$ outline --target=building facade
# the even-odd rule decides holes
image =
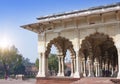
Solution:
[[[59,65],[59,68],[57,76],[64,76],[64,59],[66,55],[67,50],[71,51],[70,52],[71,64],[71,77],[80,78],[82,73],[84,77],[88,76],[90,77],[107,76],[111,76],[115,73],[113,72],[118,72],[116,77],[120,78],[120,27],[120,3],[115,3],[117,4],[111,4],[111,5],[95,7],[84,10],[81,10],[69,12],[58,14],[48,16],[44,16],[36,19],[39,21],[37,23],[29,24],[22,26],[22,27],[26,29],[34,32],[38,34],[38,43],[39,63],[39,71],[37,77],[47,77],[48,71],[48,65],[47,61],[48,55],[49,55],[51,50],[51,46],[54,45],[57,49],[57,53]]]

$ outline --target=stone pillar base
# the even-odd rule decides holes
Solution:
[[[74,77],[74,73],[70,73],[72,74],[69,76]]]
[[[117,79],[120,79],[120,72],[118,72],[117,77]]]
[[[40,73],[39,71],[36,77],[45,77],[47,76]]]
[[[64,73],[58,73],[57,76],[60,77],[64,77]]]
[[[64,73],[60,73],[62,74],[60,75],[64,77]]]
[[[75,72],[74,77],[75,78],[80,78],[80,73],[79,72]]]
[[[58,73],[57,76],[61,76],[61,73]]]
[[[41,75],[41,73],[39,71],[36,77],[40,77]]]
[[[83,77],[86,77],[86,75],[87,74],[83,73]]]
[[[90,72],[88,75],[88,77],[95,77],[93,72]]]

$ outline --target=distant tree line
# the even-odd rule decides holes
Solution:
[[[12,47],[7,48],[3,50],[4,49],[0,49],[0,78],[7,77],[8,75],[8,77],[12,75],[14,76],[18,74],[25,74],[25,66],[31,65],[31,64],[28,58],[24,58],[19,52],[17,48],[14,46],[10,46]]]

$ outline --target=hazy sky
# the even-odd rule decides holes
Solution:
[[[18,49],[21,54],[25,57],[30,59],[32,61],[30,62],[35,62],[36,59],[38,55],[37,48],[37,34],[27,30],[21,28],[20,26],[23,25],[36,22],[37,21],[36,18],[41,16],[48,15],[56,13],[69,11],[83,9],[91,7],[103,5],[119,2],[120,0],[0,0],[0,38],[4,38],[2,37],[5,36],[10,39],[10,40]]]

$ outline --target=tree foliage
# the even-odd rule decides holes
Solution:
[[[48,68],[51,72],[51,70],[55,70],[55,72],[58,72],[58,59],[56,55],[57,54],[50,54],[50,56],[48,58]]]
[[[18,50],[15,46],[11,46],[11,47],[4,49],[5,50],[0,49],[0,62],[2,63],[4,70],[4,74],[7,75],[13,74],[17,74],[17,72],[19,72],[21,66],[23,66],[22,63],[23,58],[21,54],[19,54]],[[24,73],[25,70],[26,69],[22,70]]]
[[[35,66],[36,66],[38,70],[39,68],[39,59],[37,58],[35,62]]]
[[[31,60],[27,58],[23,58],[22,62],[24,66],[31,66],[33,64],[29,61]]]
[[[56,55],[57,54],[50,54],[48,58],[48,68],[50,71],[55,70],[55,72],[58,72],[58,59]],[[37,57],[35,64],[38,69],[39,67],[39,59]]]

